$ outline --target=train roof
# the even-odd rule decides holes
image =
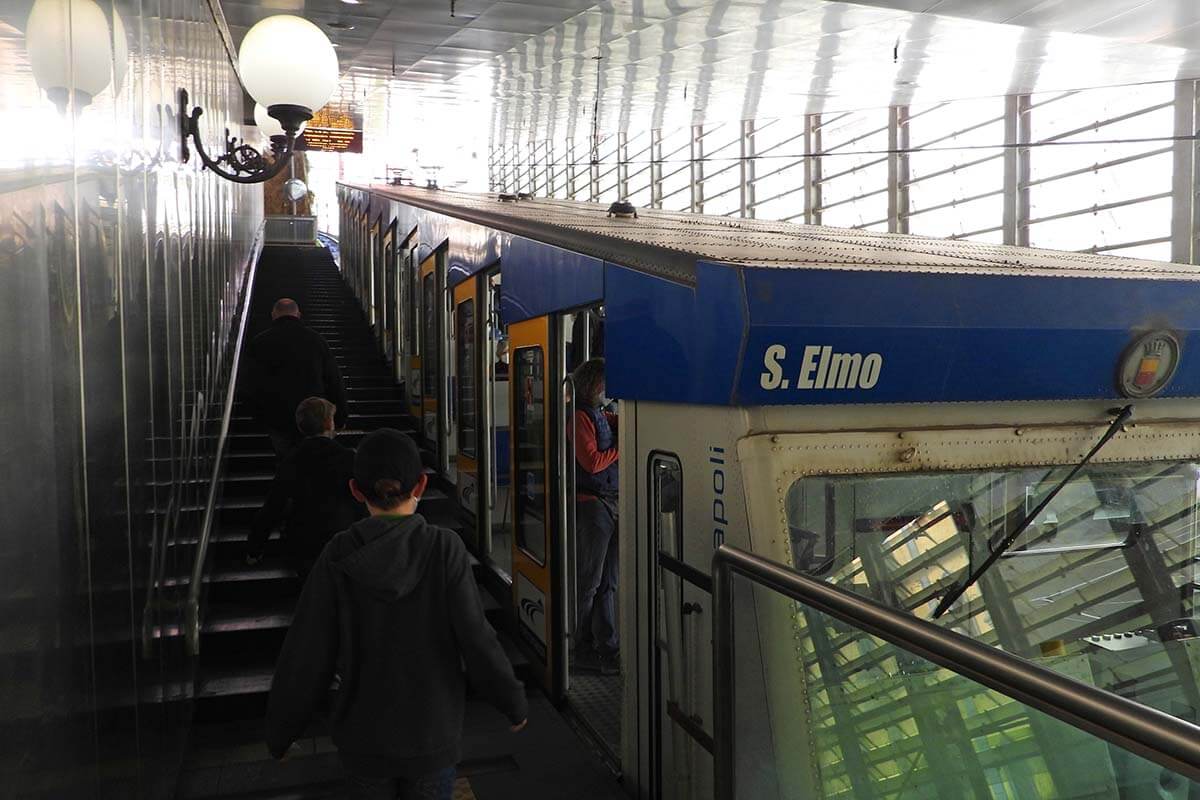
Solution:
[[[1200,281],[1200,270],[1194,266],[1100,254],[1079,253],[784,222],[640,209],[636,220],[608,217],[607,205],[540,198],[502,202],[497,195],[378,185],[359,188],[415,206],[691,285],[695,282],[697,260],[778,269],[821,269],[1058,277],[1125,278]]]
[[[500,201],[496,196],[389,186],[351,187],[343,199],[372,215],[389,214],[381,223],[419,232],[416,242],[433,247],[445,241],[447,285],[452,286],[497,263],[504,264],[500,314],[505,325],[603,301],[608,388],[612,397],[677,403],[752,406],[1200,397],[1200,319],[1200,270],[1189,265],[803,225],[645,210],[635,219],[610,218],[604,205],[550,200]]]

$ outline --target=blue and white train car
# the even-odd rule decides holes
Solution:
[[[711,797],[712,697],[709,564],[714,548],[726,542],[916,615],[938,623],[1106,689],[1191,720],[1200,715],[1194,599],[1200,468],[1200,272],[1181,265],[779,223],[644,211],[636,218],[611,217],[603,206],[402,188],[340,186],[343,268],[374,324],[446,480],[455,487],[471,547],[492,568],[545,690],[574,709],[608,747],[638,798]],[[1158,769],[765,589],[738,593],[736,665],[738,796],[761,798],[1175,797]],[[621,676],[578,671],[570,658],[577,590],[571,374],[585,359],[604,356],[609,396],[619,399]],[[1056,486],[1107,433],[1105,446],[1061,487]],[[1036,510],[1022,533],[1006,548],[1003,533]]]

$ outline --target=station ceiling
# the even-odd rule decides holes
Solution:
[[[783,116],[804,112],[1200,77],[1200,4],[1193,0],[914,0],[604,0],[360,0],[220,0],[236,42],[257,19],[284,11],[303,14],[326,30],[339,47],[345,96],[360,97],[373,88],[465,106],[488,99],[503,125],[524,128],[573,127],[600,94],[598,116],[605,127]]]

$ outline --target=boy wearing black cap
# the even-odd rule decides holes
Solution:
[[[516,732],[526,725],[526,695],[484,614],[465,547],[454,532],[428,525],[415,510],[427,484],[419,452],[410,437],[389,428],[367,435],[357,450],[351,491],[371,515],[335,536],[320,555],[305,586],[276,667],[268,708],[267,741],[272,755],[280,759],[302,733],[337,673],[341,681],[332,701],[331,730],[347,774],[348,798],[451,798],[460,745],[465,699],[464,663],[475,687],[504,713]]]

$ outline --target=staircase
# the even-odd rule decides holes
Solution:
[[[264,743],[263,724],[272,672],[302,586],[296,574],[283,562],[278,534],[273,535],[262,562],[250,568],[242,561],[251,521],[264,499],[274,471],[274,458],[268,438],[239,403],[235,408],[219,518],[210,549],[206,608],[203,621],[193,729],[180,786],[179,798],[237,797],[276,798],[324,797],[336,795],[340,773],[334,749],[322,721],[317,721],[283,764],[269,760]],[[416,427],[360,308],[343,282],[329,251],[323,248],[268,247],[260,261],[248,330],[248,338],[268,326],[270,309],[276,299],[288,295],[299,302],[304,321],[325,338],[337,358],[347,388],[349,421],[338,440],[352,447],[369,431],[389,426],[415,435]],[[435,481],[422,499],[421,513],[432,523],[458,530],[461,524],[449,488]],[[484,591],[485,608],[495,627],[502,630],[501,606]],[[486,715],[477,699],[470,704],[467,717]],[[514,648],[506,645],[518,668],[523,662]],[[424,453],[428,465],[433,455]]]

